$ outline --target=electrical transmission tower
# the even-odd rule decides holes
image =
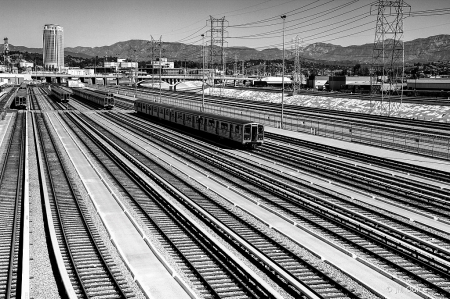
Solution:
[[[299,37],[298,34],[295,39],[293,41],[294,64],[293,77],[293,93],[294,95],[298,93],[298,92],[301,88],[302,78],[301,69],[301,65],[300,52],[302,41]]]
[[[209,52],[210,56],[209,67],[213,69],[216,68],[224,71],[225,57],[225,48],[227,43],[225,39],[228,33],[226,29],[228,26],[228,21],[225,20],[225,17],[219,18],[214,18],[210,15],[210,20],[207,20],[207,24],[210,28],[207,32],[207,36],[210,40],[208,41],[210,48]]]
[[[227,43],[225,39],[228,33],[228,32],[224,29],[228,27],[228,21],[225,20],[225,17],[219,18],[213,18],[211,15],[209,20],[207,20],[207,24],[210,28],[207,32],[207,36],[210,40],[206,43],[209,43],[209,69],[218,70],[224,75],[226,71],[225,64],[225,48]],[[214,72],[212,75],[212,83],[214,86]],[[220,86],[220,94],[222,94],[222,83]],[[222,81],[224,80],[222,77]]]
[[[385,114],[389,116],[391,113],[391,108],[398,109],[400,104],[391,106],[391,99],[394,97],[400,97],[401,104],[403,93],[404,61],[403,26],[403,21],[406,9],[410,13],[411,6],[407,4],[404,0],[378,0],[371,8],[371,14],[374,7],[377,7],[377,19],[372,59],[371,92],[371,96],[378,96],[381,92],[381,102],[375,101],[372,107],[372,102],[370,103],[372,111],[379,111],[380,114]],[[381,75],[381,81],[377,79]]]
[[[158,62],[159,84],[158,82],[159,88],[159,101],[162,102],[161,93],[162,85],[162,81],[161,77],[163,69],[162,58],[162,36],[160,36],[159,40],[157,40],[153,39],[153,36],[151,36],[152,54],[152,88],[154,88],[154,72],[156,64],[154,60],[153,61],[155,52],[159,53],[158,58],[159,56]]]

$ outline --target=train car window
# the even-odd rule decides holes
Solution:
[[[165,114],[168,115],[169,113],[169,109],[165,109]]]
[[[221,129],[224,130],[228,130],[228,124],[226,123],[221,123]]]
[[[215,123],[215,120],[211,119],[210,119],[208,123],[208,125],[214,127]]]
[[[263,134],[264,132],[264,126],[260,125],[258,125],[258,134]]]
[[[249,126],[244,126],[244,134],[250,134],[251,132],[251,127]]]
[[[240,129],[241,130],[239,125],[236,125],[235,128],[235,133],[240,133]]]

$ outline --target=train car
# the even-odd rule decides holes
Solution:
[[[194,110],[186,109],[175,106],[153,102],[148,100],[136,100],[134,103],[135,112],[148,115],[186,127],[223,138],[239,144],[244,147],[253,149],[264,144],[264,126],[258,123],[217,115],[202,112]]]
[[[28,92],[27,85],[24,83],[22,83],[19,88],[16,92],[14,99],[14,106],[12,106],[16,109],[25,109],[27,108],[28,98]]]
[[[65,90],[55,85],[49,85],[49,88],[51,92],[51,95],[59,102],[64,103],[68,103],[71,95],[71,92]]]
[[[111,109],[115,106],[115,101],[114,97],[111,93],[105,94],[98,93],[93,91],[81,88],[72,88],[73,92],[73,94],[88,101],[97,105],[105,109]]]

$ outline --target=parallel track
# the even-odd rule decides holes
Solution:
[[[342,297],[353,298],[359,297],[345,286],[336,281],[325,273],[320,271],[311,263],[301,258],[287,248],[273,240],[257,227],[253,224],[239,218],[231,210],[202,194],[197,190],[193,189],[183,182],[174,182],[174,176],[166,171],[159,169],[157,173],[164,173],[163,177],[193,200],[211,215],[225,225],[231,230],[249,242],[262,253],[278,265],[286,270],[299,282],[305,285],[313,292],[319,296],[329,298],[338,298]],[[152,139],[152,142],[156,142],[162,146],[158,141]],[[150,163],[146,161],[146,166]]]
[[[265,138],[277,142],[287,143],[297,147],[313,150],[316,152],[320,152],[343,157],[365,163],[376,165],[388,169],[392,169],[407,173],[413,174],[431,179],[437,181],[448,183],[450,183],[450,175],[448,172],[440,171],[436,169],[428,168],[399,161],[395,161],[391,159],[357,152],[351,150],[330,146],[331,145],[320,144],[313,142],[276,134],[265,132]]]
[[[450,136],[449,132],[450,124],[432,122],[428,121],[413,120],[401,118],[342,111],[333,110],[320,108],[306,107],[295,105],[285,105],[285,112],[286,116],[296,117],[303,116],[314,117],[318,119],[329,120],[333,120],[351,123],[355,125],[375,125],[380,128],[399,129],[408,130],[424,134],[438,134],[446,136]],[[218,104],[226,106],[233,106],[237,108],[247,107],[256,111],[268,112],[272,112],[278,115],[280,112],[280,104],[232,98],[207,95],[205,97],[205,103]],[[170,96],[185,101],[201,102],[201,95],[185,92],[163,91],[163,96]],[[151,91],[140,88],[137,94],[150,95],[157,95],[156,91]],[[123,87],[132,93],[134,90]]]
[[[201,293],[207,298],[271,298],[270,294],[265,292],[256,282],[248,282],[243,272],[235,265],[203,235],[201,231],[180,215],[167,200],[140,182],[142,180],[121,162],[120,158],[116,156],[90,134],[82,125],[78,124],[79,128],[76,132],[115,179],[127,196],[129,202],[141,216],[149,229],[154,232],[162,244],[166,244],[166,250],[172,251],[172,255],[183,271],[187,272]],[[176,180],[165,175],[163,169],[148,163],[144,164],[169,180],[171,184],[175,184]],[[114,142],[118,142],[122,148],[128,152],[132,152],[129,146],[108,134],[108,138],[114,138]],[[73,128],[78,122],[72,117],[70,123]],[[95,124],[85,117],[81,117],[90,124]],[[96,126],[102,133],[106,133],[102,128]],[[92,139],[87,138],[85,134]]]
[[[314,227],[339,243],[343,243],[358,251],[366,253],[409,277],[413,277],[417,282],[442,294],[450,295],[450,289],[445,285],[449,278],[449,268],[446,262],[436,261],[427,254],[417,252],[414,246],[427,250],[430,254],[434,252],[444,260],[449,261],[449,240],[436,235],[436,242],[432,244],[425,241],[434,235],[411,225],[406,221],[400,222],[394,218],[390,218],[373,210],[369,212],[365,211],[348,201],[343,201],[344,197],[333,194],[329,194],[315,187],[310,187],[306,184],[295,183],[274,172],[248,163],[242,159],[236,159],[231,156],[208,151],[205,146],[192,150],[187,150],[182,137],[161,137],[165,135],[162,130],[146,129],[141,137],[161,139],[166,143],[170,141],[176,149],[169,150],[178,156],[177,149],[182,151],[185,158],[189,155],[188,160],[197,164],[209,172],[211,164],[219,168],[213,172],[235,186],[243,189],[286,214],[297,222]],[[125,121],[132,122],[136,128],[149,128],[149,123],[145,125],[141,122],[122,118],[117,122],[123,125]],[[418,275],[409,269],[415,269],[427,272],[426,276]],[[301,198],[296,199],[292,198],[290,194],[298,194]],[[349,215],[360,222],[348,221]],[[392,235],[389,239],[385,238],[384,234]],[[398,238],[410,244],[402,244]]]
[[[53,136],[48,132],[50,128],[42,113],[36,113],[36,122],[44,155],[45,172],[47,176],[46,181],[50,183],[47,187],[55,230],[57,234],[59,246],[64,259],[65,265],[78,298],[124,298],[133,297],[133,294],[117,269],[113,260],[108,254],[104,245],[96,231],[94,224],[90,218],[80,195],[64,167],[59,150],[56,146]]]
[[[18,113],[16,120],[12,129],[12,133],[2,164],[0,171],[0,298],[4,299],[17,298],[21,298],[21,262],[20,260],[22,248],[21,239],[22,229],[21,225],[22,213],[22,206],[24,185],[25,137],[25,129],[26,113]]]
[[[407,179],[378,171],[356,166],[349,162],[343,162],[332,157],[326,158],[311,151],[300,151],[296,149],[282,148],[280,145],[266,142],[264,147],[258,149],[255,153],[256,156],[280,163],[319,176],[323,179],[330,179],[336,182],[344,184],[358,190],[362,190],[378,197],[387,198],[398,204],[415,209],[433,216],[437,216],[450,222],[450,190],[442,189],[438,187]]]

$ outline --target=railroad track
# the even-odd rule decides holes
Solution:
[[[32,90],[29,97],[30,101],[30,109],[33,110],[41,110],[41,106],[38,100],[38,95],[40,95],[39,89],[35,87],[30,90]]]
[[[441,171],[434,169],[428,168],[393,160],[388,158],[380,157],[362,153],[355,152],[350,150],[317,143],[272,133],[265,132],[265,138],[278,142],[286,143],[300,148],[337,156],[344,157],[347,159],[375,165],[383,168],[396,170],[405,173],[413,174],[418,176],[425,177],[432,180],[450,184],[450,173]]]
[[[155,208],[148,198],[154,196],[136,195],[136,189],[129,190],[130,198],[136,198],[141,201],[141,210],[149,214],[150,219],[145,220],[153,228],[155,223],[160,226],[161,231],[166,234],[165,241],[171,240],[174,248],[181,248],[177,251],[180,259],[187,259],[191,265],[198,273],[199,277],[205,277],[202,284],[205,288],[202,292],[215,291],[209,294],[214,297],[230,296],[234,299],[247,296],[263,298],[271,294],[265,293],[256,281],[252,281],[238,265],[226,258],[221,262],[208,260],[213,253],[216,259],[220,257],[224,258],[226,254],[218,252],[214,245],[207,241],[203,246],[211,249],[200,248],[199,244],[194,247],[187,237],[193,238],[200,242],[206,239],[199,228],[192,227],[190,232],[175,231],[176,226],[173,220],[164,219],[159,209]],[[278,257],[278,261],[282,260],[282,254],[288,264],[299,266],[297,276],[309,277],[312,286],[305,288],[313,294],[320,291],[329,295],[337,294],[341,296],[356,297],[348,290],[338,284],[323,273],[319,275],[314,271],[312,267],[303,261],[301,262],[285,249],[283,253],[274,251],[280,249],[280,245],[269,244],[268,238],[258,234],[256,228],[248,226],[246,231],[260,239],[261,249],[264,244],[271,246],[273,258]],[[135,150],[126,143],[107,131],[85,116],[80,116],[84,121],[93,127],[114,147],[133,156],[176,189],[181,191],[192,200],[196,202],[212,202],[208,197],[162,167],[156,164]],[[281,284],[284,289],[295,297],[303,293],[303,284],[298,282],[302,288],[289,287],[286,282],[274,275],[260,263],[255,261],[259,268]],[[221,213],[226,213],[229,221],[239,224],[239,220],[221,207]],[[170,208],[171,204],[160,195],[156,203],[161,202],[163,208]],[[185,219],[180,219],[179,225],[183,224],[189,229],[192,225]],[[173,210],[164,217],[173,217],[180,214]],[[104,166],[110,171],[114,169],[109,161]],[[250,257],[244,250],[238,246],[239,251],[243,254]],[[192,206],[188,206],[194,214],[199,214]],[[120,173],[114,176],[119,180],[124,176]],[[124,188],[132,185],[125,181]],[[95,156],[99,157],[103,156],[96,151]],[[211,264],[213,268],[200,265]],[[220,230],[215,229],[216,233],[223,234]],[[115,156],[112,161],[120,161]],[[90,143],[89,148],[94,148]],[[80,138],[84,141],[88,138]],[[218,265],[223,264],[222,269]],[[215,247],[212,251],[210,246]],[[205,287],[206,283],[210,287]]]
[[[312,108],[295,105],[285,105],[284,128],[290,130],[348,141],[394,149],[444,159],[450,159],[449,147],[450,137],[450,124],[374,115],[325,109]],[[237,118],[249,119],[269,126],[280,127],[280,104],[238,99],[207,96],[205,100],[207,112]],[[163,95],[163,102],[176,105],[190,109],[199,109],[201,102],[200,96],[182,92],[171,92],[165,91]],[[151,92],[140,89],[138,95],[151,100],[158,95]]]
[[[255,156],[280,163],[284,165],[310,173],[325,179],[351,187],[354,189],[364,191],[371,196],[375,195],[379,198],[388,199],[395,203],[427,214],[450,222],[450,209],[449,205],[450,191],[446,189],[416,181],[410,178],[406,179],[399,176],[394,176],[390,173],[385,173],[355,165],[351,162],[346,162],[330,157],[325,158],[321,155],[317,155],[315,151],[300,150],[287,147],[285,148],[276,143],[266,142],[264,146],[255,151]]]
[[[159,139],[164,142],[159,146],[167,148],[163,143],[171,143],[173,149],[169,149],[172,155],[180,155],[180,150],[185,158],[201,167],[208,172],[212,165],[216,167],[215,171],[211,174],[256,197],[262,202],[285,214],[295,222],[313,228],[330,239],[343,246],[384,264],[395,273],[413,280],[426,290],[449,296],[448,280],[449,262],[449,238],[441,235],[432,233],[410,224],[409,220],[403,221],[381,214],[374,209],[366,210],[344,197],[301,182],[292,180],[276,171],[271,171],[262,166],[247,163],[244,159],[239,159],[227,154],[219,154],[217,150],[207,151],[205,145],[199,147],[194,150],[188,149],[181,135],[174,137],[161,137],[166,134],[163,130],[141,129],[150,127],[147,122],[145,126],[141,121],[133,121],[122,116],[118,124],[134,123],[135,131],[143,138]],[[416,273],[427,273],[427,275],[421,275]],[[432,240],[433,236],[438,239]]]
[[[183,183],[176,183],[176,187],[186,193],[200,206],[204,209],[212,216],[217,219],[229,229],[249,242],[260,252],[289,273],[295,280],[306,286],[317,295],[321,297],[339,297],[355,298],[359,295],[354,293],[344,283],[336,281],[328,274],[318,269],[310,262],[299,257],[287,248],[271,239],[263,232],[253,224],[243,220],[236,216],[231,210],[195,190],[191,191],[185,191],[193,188]],[[162,173],[163,169],[159,169],[157,173]],[[295,297],[297,294],[291,294]],[[151,162],[146,162],[147,165]]]
[[[319,108],[307,107],[295,105],[285,105],[285,113],[286,117],[291,116],[295,118],[304,117],[311,117],[320,120],[330,120],[351,123],[354,125],[375,125],[382,128],[414,130],[423,134],[439,134],[449,136],[448,132],[450,124],[438,123],[427,121],[413,120],[401,118],[342,111]],[[232,106],[238,108],[244,108],[257,111],[274,113],[279,116],[280,110],[280,104],[249,100],[205,95],[205,103],[227,106]],[[187,92],[163,91],[163,96],[167,96],[186,101],[187,100],[197,102],[201,102],[201,96]],[[160,95],[153,91],[149,91],[139,88],[137,95],[151,96]],[[124,89],[129,90],[132,94],[135,91],[124,86]]]
[[[21,298],[21,286],[22,264],[21,260],[22,246],[21,242],[22,236],[22,228],[21,221],[23,210],[22,203],[23,199],[25,163],[26,113],[18,113],[17,117],[12,129],[12,135],[7,146],[6,153],[1,161],[0,178],[0,298]]]
[[[74,290],[79,298],[125,298],[134,297],[133,293],[121,275],[113,260],[109,255],[95,228],[94,224],[88,214],[80,194],[75,187],[69,175],[63,165],[62,158],[53,136],[49,133],[50,127],[42,113],[34,113],[35,124],[38,131],[43,155],[43,161],[39,161],[39,165],[45,165],[47,187],[53,221],[58,240],[60,250],[63,256],[66,270],[69,275]]]

